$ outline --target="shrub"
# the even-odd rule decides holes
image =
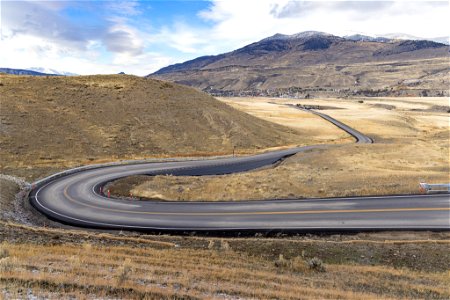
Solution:
[[[286,268],[288,264],[288,262],[281,253],[279,256],[279,257],[274,263],[277,268]]]
[[[18,264],[17,258],[13,257],[7,257],[0,259],[0,272],[9,272],[16,268]]]
[[[227,241],[221,240],[221,250],[227,251],[231,250],[231,248],[228,242]]]
[[[9,257],[9,250],[5,248],[2,245],[0,248],[0,259],[2,259],[8,257]]]
[[[319,258],[315,257],[311,259],[308,262],[309,269],[312,270],[320,272],[324,272],[325,270],[325,268],[323,262]]]
[[[304,272],[308,270],[307,265],[304,260],[300,257],[295,257],[291,259],[285,259],[283,255],[281,254],[280,254],[278,259],[275,261],[275,265],[277,268],[293,272]]]
[[[117,283],[118,285],[122,285],[129,277],[129,276],[132,272],[131,260],[128,257],[124,262],[118,269],[118,278]]]
[[[208,249],[213,249],[214,248],[215,242],[214,240],[210,240],[208,244]]]

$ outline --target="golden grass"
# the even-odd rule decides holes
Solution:
[[[325,265],[325,272],[318,272],[308,266],[307,261],[300,256],[288,259],[281,256],[274,260],[270,260],[230,250],[168,249],[93,246],[87,243],[80,245],[44,245],[3,243],[0,248],[7,249],[9,256],[2,259],[0,265],[8,265],[8,268],[0,268],[0,284],[13,295],[19,296],[19,288],[30,287],[35,295],[44,295],[51,292],[57,295],[90,294],[95,297],[156,298],[186,297],[191,298],[239,297],[264,299],[271,298],[294,299],[358,299],[430,297],[446,298],[450,296],[448,289],[449,278],[447,273],[430,273],[376,266],[329,264]]]
[[[250,116],[220,102],[208,95],[187,87],[155,80],[133,76],[111,75],[64,77],[39,77],[0,75],[1,108],[0,113],[1,173],[35,179],[69,167],[102,162],[148,158],[191,156],[231,155],[234,147],[239,151],[251,153],[267,148],[297,144],[307,140],[297,131]]]
[[[298,130],[303,133],[305,137],[310,137],[308,144],[331,143],[348,143],[353,141],[353,138],[345,132],[334,126],[330,126],[330,123],[313,114],[299,110],[295,110],[280,103],[279,99],[274,99],[268,100],[264,98],[250,98],[218,98],[218,99],[235,108],[262,119]]]
[[[37,227],[19,224],[12,222],[8,222],[0,221],[0,226],[7,227],[13,230],[16,229],[27,231],[31,234],[60,234],[71,237],[76,238],[74,239],[84,238],[88,240],[96,239],[101,240],[105,240],[119,242],[128,242],[137,243],[154,247],[159,247],[166,248],[175,247],[175,243],[145,238],[140,237],[118,236],[116,234],[91,232],[76,230],[61,229],[48,227]]]
[[[272,115],[278,114],[283,117],[277,121],[285,125],[300,126],[306,131],[315,131],[320,138],[322,133],[328,137],[335,129],[327,122],[309,118],[305,119],[298,114],[294,120],[280,104],[285,103],[299,103],[313,105],[337,107],[341,109],[327,109],[323,111],[375,139],[375,144],[361,145],[353,142],[301,153],[288,159],[275,169],[270,169],[231,175],[203,177],[175,177],[171,176],[141,177],[132,180],[126,179],[128,190],[122,184],[117,192],[127,195],[130,189],[134,196],[179,201],[190,201],[246,200],[276,198],[327,197],[419,193],[418,183],[424,181],[430,183],[443,183],[450,182],[449,132],[448,98],[315,99],[299,101],[295,100],[258,98],[238,99],[231,98],[222,100],[255,116],[272,120]],[[275,111],[271,114],[268,105]],[[274,101],[279,104],[266,104]]]

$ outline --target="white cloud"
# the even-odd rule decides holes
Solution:
[[[446,1],[435,2],[421,1],[302,1],[280,0],[212,0],[208,9],[198,12],[198,17],[207,24],[191,23],[182,17],[157,29],[152,27],[152,19],[142,16],[140,3],[136,1],[115,1],[95,2],[95,8],[91,7],[92,1],[71,2],[67,1],[2,1],[1,10],[1,31],[0,67],[23,68],[39,66],[81,74],[125,72],[140,75],[145,75],[169,64],[204,55],[217,54],[233,50],[277,33],[292,34],[309,30],[317,30],[339,35],[362,33],[372,35],[397,32],[428,38],[449,35],[448,15],[450,15],[450,4]],[[102,19],[90,24],[74,21],[60,12],[70,5],[90,11],[97,9],[105,9],[97,17]]]
[[[81,22],[75,23],[60,14],[61,10],[74,3],[63,1],[9,1],[2,4],[2,23],[0,66],[14,68],[43,67],[80,74],[105,74],[123,72],[131,74],[144,75],[174,62],[172,58],[146,50],[151,39],[149,34],[134,26],[129,25],[128,21],[139,13],[136,2],[104,2],[104,8],[111,10],[106,19],[87,26]],[[77,2],[76,6],[87,6],[87,2]]]
[[[448,1],[341,1],[300,1],[278,0],[230,0],[226,1],[218,0],[213,0],[210,8],[199,13],[200,17],[206,20],[217,22],[209,33],[214,42],[231,41],[238,47],[251,41],[256,41],[276,33],[291,34],[309,30],[323,31],[337,35],[345,35],[350,33],[359,32],[373,35],[382,33],[401,32],[427,38],[450,35],[448,18],[450,8]]]
[[[20,68],[24,69],[35,66],[51,68],[56,70],[70,72],[80,74],[112,74],[122,72],[144,76],[165,66],[174,62],[173,58],[165,56],[160,54],[149,52],[138,54],[130,52],[113,53],[110,58],[105,58],[104,46],[95,40],[88,45],[88,51],[80,51],[49,42],[42,38],[28,35],[20,35],[8,39],[7,43],[2,41],[0,61],[0,67]]]
[[[142,13],[139,9],[139,2],[136,0],[130,0],[126,1],[108,1],[107,4],[107,9],[109,9],[120,15],[133,16],[139,15]]]
[[[183,53],[197,53],[202,52],[203,48],[208,46],[209,42],[210,41],[208,37],[209,31],[202,28],[197,28],[190,26],[190,25],[180,21],[179,21],[170,26],[165,26],[159,30],[159,32],[155,34],[150,38],[153,44],[158,44],[167,46],[177,50]]]
[[[144,49],[144,36],[146,35],[135,28],[127,25],[123,19],[115,20],[115,24],[110,27],[107,31],[101,38],[103,44],[104,44],[108,51],[115,53],[128,53],[138,55],[142,53]]]

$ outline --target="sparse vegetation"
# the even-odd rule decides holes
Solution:
[[[2,244],[0,244],[0,259],[6,258],[9,257],[9,252],[7,248]]]
[[[303,143],[305,140],[299,132],[249,116],[230,107],[205,94],[190,88],[171,83],[125,75],[61,77],[38,77],[7,75],[0,75],[1,85],[0,135],[1,151],[0,173],[24,177],[30,181],[74,166],[129,159],[193,156],[231,155],[234,146],[238,152],[251,153],[268,148]]]
[[[298,256],[290,259],[285,259],[283,255],[284,254],[280,254],[278,258],[275,262],[275,266],[281,270],[286,270],[295,273],[303,273],[307,271],[308,270],[307,265],[303,258],[299,257]]]
[[[125,258],[125,259],[122,265],[119,266],[117,270],[117,285],[119,286],[123,285],[125,281],[129,279],[132,272],[131,258]]]
[[[195,64],[188,62],[180,65],[168,67],[164,71],[150,76],[193,86],[219,97],[272,97],[304,99],[326,97],[344,97],[365,96],[369,97],[428,96],[449,96],[448,47],[441,44],[437,47],[424,48],[387,43],[366,43],[338,42],[329,48],[318,51],[309,51],[301,48],[303,44],[291,40],[282,52],[273,48],[265,49],[264,43],[255,43],[226,55],[197,59]],[[261,51],[253,51],[248,48],[257,48],[262,45]],[[260,67],[263,60],[264,68]]]
[[[325,272],[325,267],[323,264],[322,260],[316,257],[313,258],[308,261],[308,263],[309,269],[320,272]]]
[[[360,104],[361,99],[347,100],[340,99],[308,100],[301,101],[303,105],[327,107],[331,105],[342,109],[327,109],[323,111],[372,137],[376,143],[371,145],[359,145],[340,131],[339,141],[348,143],[301,153],[287,159],[275,169],[261,170],[238,174],[218,176],[192,177],[158,176],[154,177],[140,176],[120,180],[110,190],[119,195],[127,195],[131,189],[134,196],[145,198],[155,198],[173,201],[200,201],[278,199],[294,198],[329,197],[392,194],[405,194],[418,193],[418,182],[441,183],[450,182],[449,143],[448,115],[444,109],[434,109],[438,106],[448,108],[448,98],[435,98],[425,101],[421,98],[402,98],[370,99],[364,98]],[[329,140],[337,129],[326,121],[305,112],[298,113],[293,109],[282,108],[276,113],[280,105],[267,103],[277,101],[273,99],[256,98],[258,99],[223,99],[229,104],[260,117],[293,127],[319,139],[325,137]]]
[[[60,297],[90,295],[94,298],[175,298],[234,297],[299,299],[334,299],[338,298],[359,299],[402,297],[411,298],[446,298],[450,296],[448,289],[449,280],[446,266],[441,262],[449,260],[445,250],[449,246],[448,233],[385,234],[362,234],[355,236],[347,236],[272,238],[240,238],[215,239],[215,246],[225,242],[229,245],[226,251],[210,246],[212,239],[199,237],[153,236],[163,242],[173,241],[177,246],[161,248],[156,244],[143,244],[131,236],[126,244],[119,244],[106,235],[100,240],[101,233],[80,233],[70,236],[72,232],[66,230],[46,229],[35,229],[22,226],[8,233],[12,224],[0,228],[0,236],[7,240],[2,245],[15,259],[1,260],[0,277],[0,294],[12,298],[22,298],[26,290],[36,296]],[[90,236],[89,252],[86,249],[86,234]],[[57,233],[61,239],[52,238]],[[325,262],[326,272],[321,271]]]

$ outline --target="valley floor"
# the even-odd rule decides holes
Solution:
[[[142,176],[121,179],[109,187],[113,194],[127,196],[131,193],[136,197],[177,201],[200,201],[276,199],[400,194],[414,194],[419,192],[419,182],[436,183],[450,183],[449,144],[449,98],[390,98],[324,99],[297,100],[266,98],[223,98],[222,101],[236,108],[261,118],[293,128],[324,143],[339,142],[325,149],[313,150],[290,157],[277,167],[238,174],[219,176],[185,177],[161,176],[152,177]],[[324,108],[320,110],[373,138],[375,144],[355,144],[353,139],[345,133],[317,116],[285,106],[285,103]]]
[[[390,298],[407,299],[420,298],[449,299],[450,232],[393,232],[314,235],[261,235],[238,237],[178,236],[129,232],[99,232],[72,228],[51,222],[31,212],[23,198],[15,196],[27,183],[0,176],[0,298],[10,299],[39,297],[51,299],[72,298],[83,299],[106,298],[145,299],[178,298],[248,299],[261,298],[298,299],[380,299]],[[139,183],[131,191],[145,193],[158,193],[167,200],[190,200],[207,193],[209,200],[256,198],[278,196],[283,197],[349,195],[369,193],[416,192],[418,180],[436,182],[449,180],[448,117],[448,99],[371,99],[303,100],[301,104],[340,107],[323,111],[375,138],[375,145],[356,145],[349,136],[324,121],[304,112],[286,108],[283,103],[299,103],[291,99],[221,99],[249,113],[314,135],[315,142],[333,144],[329,148],[291,157],[276,168],[233,175],[198,179],[157,176],[153,180],[129,179],[122,181],[122,192],[128,194],[131,185]],[[220,190],[218,180],[222,182]]]

